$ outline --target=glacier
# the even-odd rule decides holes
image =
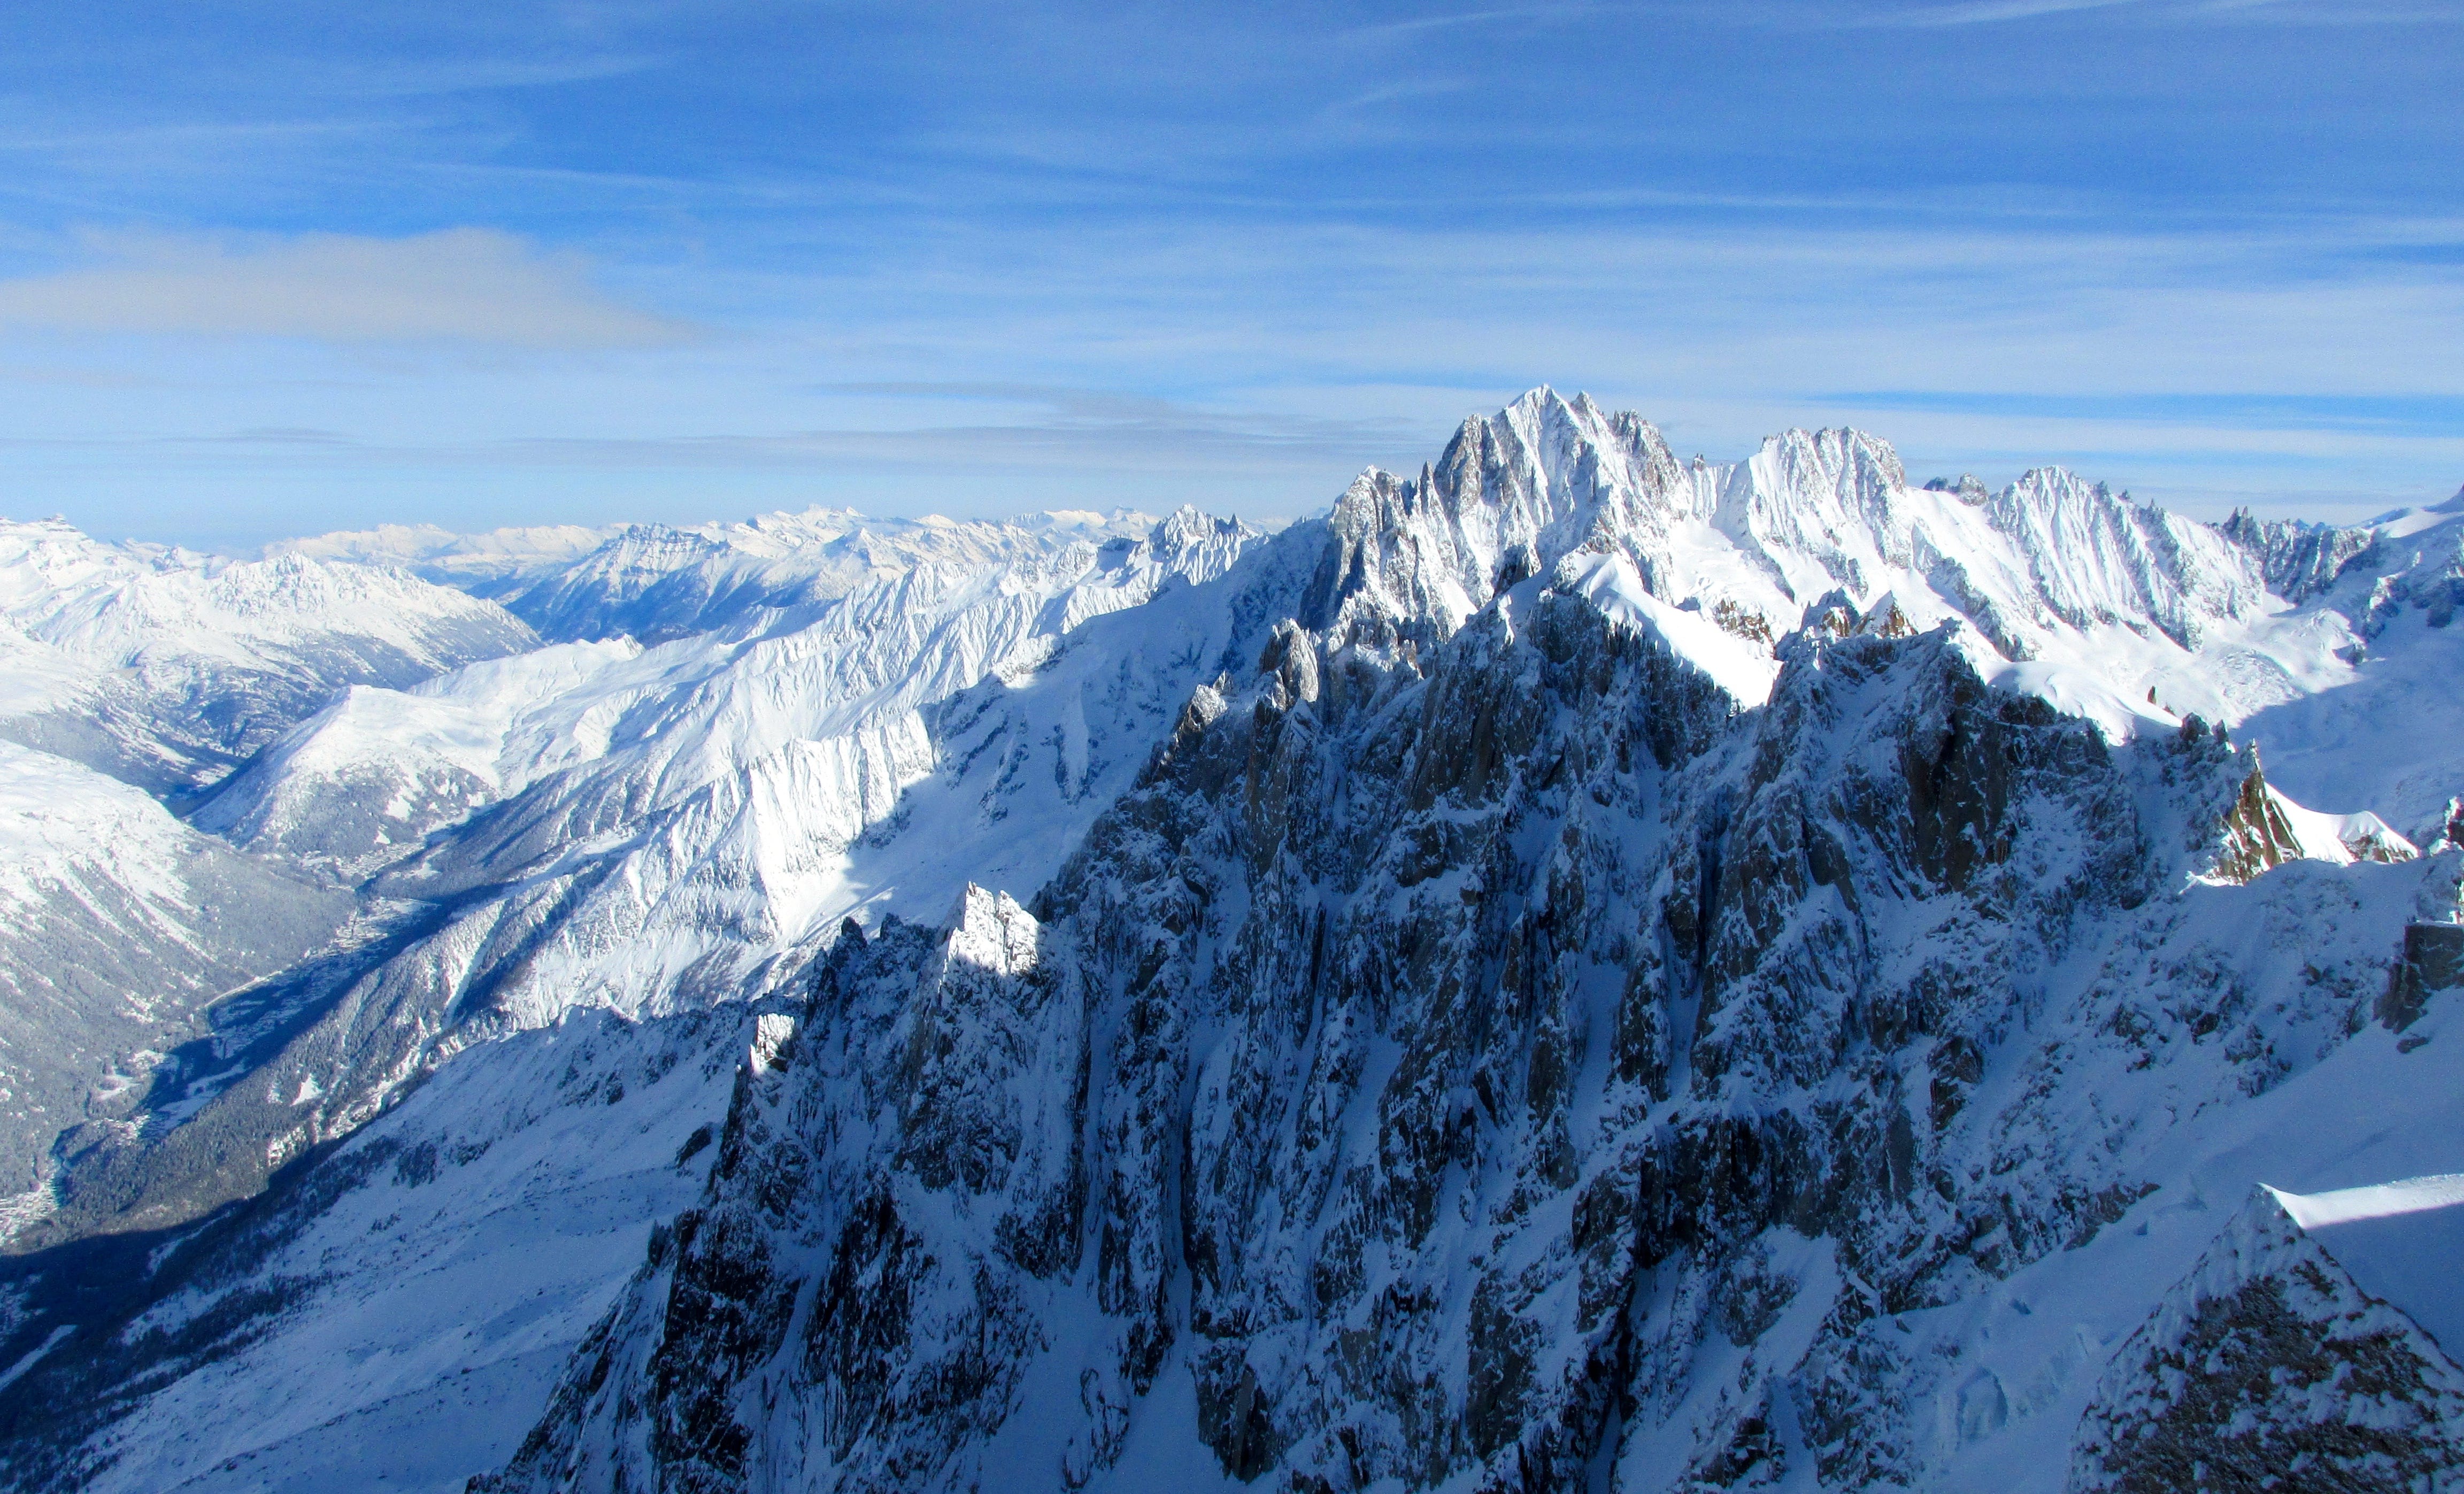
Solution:
[[[871,1489],[1156,1487],[1569,1489],[2354,1487],[2464,1484],[2454,1289],[2427,1270],[2453,1239],[2445,1194],[2464,1096],[2441,1056],[2464,970],[2464,735],[2454,730],[2464,495],[2350,528],[2188,520],[2063,472],[1915,484],[1886,442],[1855,430],[1785,431],[1741,463],[1681,462],[1648,422],[1543,388],[1463,426],[1417,475],[1367,472],[1325,514],[1270,535],[1196,512],[883,522],[826,509],[723,525],[323,536],[231,562],[26,526],[0,561],[13,627],[0,859],[9,1053],[24,1182],[0,1210],[0,1477],[23,1488]]]

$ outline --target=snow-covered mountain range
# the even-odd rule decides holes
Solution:
[[[2464,1480],[2464,1300],[2433,1270],[2464,1190],[2406,1180],[2464,1170],[2464,1087],[2439,1055],[2464,969],[2463,496],[2354,528],[2186,520],[2060,471],[1914,484],[1887,443],[1855,430],[1786,431],[1733,466],[1680,461],[1647,422],[1541,389],[1463,428],[1419,474],[1364,473],[1324,516],[1268,535],[1196,513],[882,522],[828,510],[713,526],[330,535],[230,561],[13,524],[0,539],[0,1074],[18,1183],[0,1219],[0,1469],[21,1488],[930,1489],[989,1487],[2145,1489],[2297,1475],[2318,1487],[2406,1489]]]
[[[160,794],[193,789],[220,778],[344,684],[408,685],[453,666],[535,646],[532,630],[495,605],[394,569],[323,561],[296,554],[239,561],[155,545],[99,543],[57,520],[0,525],[0,737],[76,760]]]

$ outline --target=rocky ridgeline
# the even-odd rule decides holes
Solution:
[[[2453,498],[2420,511],[2398,511],[2365,525],[2332,526],[2287,520],[2259,520],[2245,511],[2236,511],[2218,531],[2252,555],[2272,591],[2296,603],[2331,593],[2339,581],[2366,567],[2383,574],[2349,608],[2364,637],[2375,636],[2408,607],[2425,612],[2431,626],[2448,626],[2464,599],[2464,542],[2454,529],[2433,523],[2441,516],[2464,515],[2464,491]]]
[[[2437,938],[2390,975],[2400,928],[2451,922],[2459,852],[2346,868],[2306,864],[2250,752],[2196,721],[2126,742],[1979,676],[1959,629],[2009,636],[2131,596],[2171,636],[2246,604],[2255,563],[2214,536],[2052,477],[1991,502],[1945,492],[1978,523],[2111,538],[2121,581],[2044,565],[2016,584],[1900,521],[1910,496],[1885,447],[1829,432],[1765,451],[1796,478],[1721,479],[1678,463],[1641,422],[1538,399],[1465,429],[1416,482],[1371,473],[1301,543],[1323,551],[1288,615],[1257,626],[1032,906],[970,887],[945,927],[848,924],[815,968],[802,1013],[766,1019],[741,1069],[703,1199],[667,1227],[493,1490],[1084,1488],[1200,1469],[1276,1489],[1831,1486],[1922,1485],[1965,1445],[2061,1399],[1962,1360],[1962,1329],[2034,1263],[2091,1246],[2145,1196],[2170,1126],[2264,1095],[2424,1002]],[[2428,1339],[2260,1222],[2116,1351],[2091,1416],[2058,1439],[2080,1488],[2152,1488],[2202,1468],[2258,1483],[2272,1450],[2295,1449],[2356,1490],[2450,1475],[2457,1372]],[[1840,587],[1866,555],[1925,558],[1964,619],[1927,627],[1837,598],[1782,622],[1766,695],[1720,680],[1654,603],[1683,599],[1675,525],[1717,521],[1759,543],[1786,520]],[[1587,591],[1605,556],[1632,564],[1648,595],[1622,603]],[[2398,1430],[2365,1447],[2327,1430],[2369,1416]],[[1837,511],[1765,502],[1775,480]]]
[[[2362,1290],[2329,1252],[2305,1236],[2272,1200],[2255,1196],[2147,1323],[2120,1349],[2082,1424],[2071,1485],[2079,1494],[2155,1494],[2188,1488],[2411,1489],[2450,1487],[2464,1475],[2464,1372],[2409,1319]]]

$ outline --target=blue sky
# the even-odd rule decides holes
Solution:
[[[0,13],[0,513],[217,547],[342,526],[712,518],[825,501],[889,515],[1199,503],[1264,517],[1315,510],[1363,465],[1418,466],[1463,417],[1542,381],[1645,412],[1685,451],[1733,459],[1785,425],[1858,424],[1894,439],[1918,476],[2059,462],[2204,516],[2237,506],[2338,519],[2447,495],[2464,476],[2464,0],[1955,0],[1946,3],[1146,7],[588,3],[470,7],[99,2]]]

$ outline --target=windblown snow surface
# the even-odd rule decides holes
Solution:
[[[2464,1488],[2464,1294],[2455,1290],[2464,1091],[2445,1055],[2464,978],[2463,498],[2351,528],[2185,520],[2059,471],[1915,485],[1886,443],[1854,430],[1786,431],[1736,465],[1679,462],[1647,422],[1541,390],[1464,427],[1419,474],[1364,473],[1326,516],[1269,536],[1195,513],[879,522],[828,509],[703,527],[327,536],[229,562],[21,525],[1,560],[14,775],[0,815],[1,1078],[51,1074],[0,1287],[0,1468],[26,1489],[1124,1489]]]

